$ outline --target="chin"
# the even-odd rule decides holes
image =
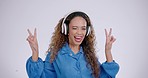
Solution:
[[[81,45],[81,43],[76,42],[75,45]]]
[[[74,41],[74,44],[77,45],[81,45],[82,41],[78,42]]]

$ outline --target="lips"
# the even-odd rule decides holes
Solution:
[[[84,36],[74,36],[76,42],[81,42],[81,41],[83,37]]]

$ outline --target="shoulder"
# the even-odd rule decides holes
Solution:
[[[51,52],[47,52],[46,56],[45,61],[49,61],[50,59]]]

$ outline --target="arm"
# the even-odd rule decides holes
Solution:
[[[115,78],[117,73],[118,73],[119,69],[119,67],[118,63],[117,63],[114,61],[110,62],[105,62],[100,65],[100,71],[101,69],[100,77],[98,78]]]
[[[113,58],[111,52],[112,45],[115,41],[116,39],[111,35],[112,31],[111,27],[109,32],[109,34],[105,28],[106,39],[105,48],[105,53],[107,62],[112,62],[113,60]]]
[[[49,60],[50,60],[50,53],[48,53],[48,55],[46,57],[45,61],[42,61],[41,57],[40,59],[39,57],[37,61],[33,61],[32,57],[31,57],[27,60],[26,67],[27,73],[29,78],[50,78],[48,77],[53,78],[58,78],[55,76],[57,76],[52,62],[51,64]]]
[[[37,58],[39,59],[37,61],[33,61],[32,57],[31,57],[27,60],[26,65],[26,70],[29,78],[41,78],[41,76],[43,72],[44,64],[41,58]],[[44,77],[43,76],[43,78],[44,78]]]
[[[27,39],[27,41],[28,41],[32,51],[32,59],[33,61],[37,61],[38,59],[38,53],[39,55],[38,49],[38,45],[37,36],[36,29],[35,27],[34,34],[33,36],[29,29],[28,30],[29,35]]]
[[[111,78],[109,77],[114,78],[115,78],[115,77],[119,70],[119,66],[113,59],[111,52],[112,45],[116,39],[112,36],[111,35],[112,29],[110,28],[109,34],[105,28],[106,39],[105,48],[106,62],[102,63],[100,67],[101,69],[101,71],[100,78],[109,78],[107,77]]]
[[[27,41],[28,41],[32,51],[32,56],[27,60],[26,67],[27,73],[29,77],[30,78],[46,78],[50,77],[52,78],[56,78],[56,76],[53,64],[51,63],[49,63],[50,57],[49,58],[50,54],[49,52],[48,55],[46,57],[45,61],[46,62],[42,61],[42,59],[38,57],[39,52],[38,51],[38,43],[37,38],[36,29],[34,30],[34,34],[33,36],[29,29],[28,28],[29,37],[28,35]]]

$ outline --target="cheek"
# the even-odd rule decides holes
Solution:
[[[82,30],[81,32],[83,35],[84,37],[86,34],[86,30]]]
[[[69,35],[74,35],[76,32],[73,30],[69,30],[68,36]]]
[[[68,34],[68,37],[71,41],[74,37],[74,34],[71,30]]]
[[[87,31],[85,31],[87,30],[83,31],[83,34],[86,34]]]

